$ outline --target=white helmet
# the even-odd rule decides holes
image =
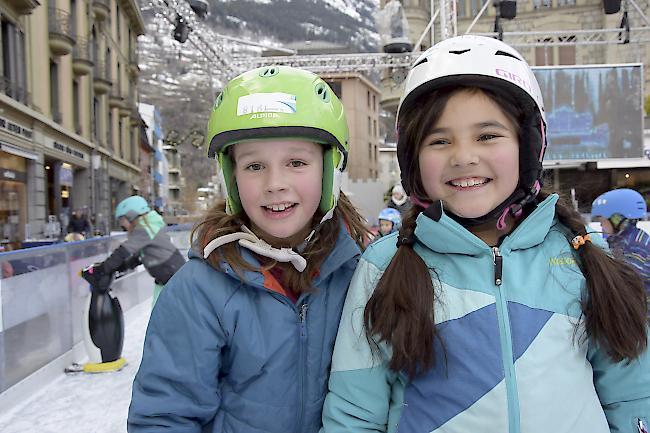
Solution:
[[[510,94],[522,108],[526,116],[520,127],[520,177],[519,186],[511,196],[495,210],[484,217],[468,220],[467,223],[482,223],[508,208],[514,213],[518,212],[522,206],[533,200],[541,188],[542,168],[542,161],[547,142],[545,134],[546,130],[546,118],[542,96],[539,85],[531,69],[520,53],[508,45],[497,39],[472,35],[465,35],[444,40],[436,44],[423,53],[414,63],[405,81],[405,90],[398,109],[397,124],[399,130],[400,115],[411,109],[420,97],[440,88],[462,86],[484,88],[500,94]],[[397,153],[402,173],[402,182],[408,194],[412,193],[408,180],[408,171],[416,144],[398,139]]]

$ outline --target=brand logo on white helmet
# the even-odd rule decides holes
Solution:
[[[523,78],[512,72],[507,71],[499,68],[495,70],[496,75],[505,78],[505,79],[514,83],[521,87],[526,89],[530,94],[532,91],[529,81]]]

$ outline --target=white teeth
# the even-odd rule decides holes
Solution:
[[[462,188],[480,185],[481,185],[487,182],[487,179],[483,178],[479,179],[480,178],[468,178],[470,179],[454,180],[449,182],[454,186],[464,187]]]
[[[282,204],[276,204],[264,206],[268,209],[270,209],[273,211],[283,211],[292,206],[293,205],[289,203],[286,203]]]

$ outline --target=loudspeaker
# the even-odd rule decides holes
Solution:
[[[615,14],[619,12],[620,10],[621,4],[621,0],[603,0],[603,3],[605,14]]]
[[[516,16],[516,0],[502,0],[500,3],[500,17],[504,19],[514,19]]]

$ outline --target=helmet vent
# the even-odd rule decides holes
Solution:
[[[426,57],[424,58],[415,64],[413,67],[416,67],[424,63],[428,62],[428,60]]]
[[[216,99],[214,105],[213,104],[213,109],[214,109],[218,108],[221,104],[223,99],[223,93],[220,93]]]
[[[324,83],[320,83],[316,85],[315,90],[318,98],[322,100],[324,102],[330,102],[330,93],[327,87]]]
[[[277,75],[279,71],[279,68],[275,66],[271,66],[273,67],[267,67],[263,69],[260,73],[261,78],[262,77],[271,77]]]
[[[514,55],[510,53],[503,51],[500,50],[496,52],[495,55],[500,56],[506,56],[511,57],[520,61],[523,60]]]
[[[462,50],[453,50],[449,51],[449,53],[454,54],[460,55],[470,51],[472,49],[466,49]]]

